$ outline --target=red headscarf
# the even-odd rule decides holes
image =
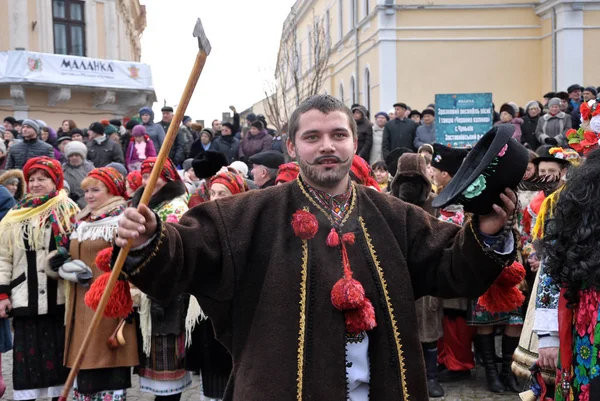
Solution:
[[[276,184],[289,182],[295,180],[298,176],[300,171],[297,163],[292,162],[279,166],[278,174],[276,180]]]
[[[181,179],[176,169],[171,160],[167,158],[165,163],[162,167],[160,177],[169,182],[174,181],[180,181]],[[156,162],[157,158],[155,157],[149,157],[142,162],[141,169],[141,175],[150,174]]]
[[[240,175],[234,174],[228,171],[223,171],[225,172],[220,172],[211,178],[210,182],[210,186],[216,183],[226,186],[233,195],[248,191],[248,187],[244,179]]]
[[[379,185],[375,179],[371,168],[367,162],[361,157],[357,155],[355,155],[352,163],[350,172],[351,174],[351,178],[359,184],[367,186],[372,187],[378,191],[380,191]]]
[[[88,177],[96,179],[102,182],[108,189],[109,193],[115,196],[125,196],[125,180],[121,173],[120,173],[115,169],[111,167],[95,168],[88,175]]]
[[[128,174],[127,178],[127,182],[133,191],[136,191],[142,184],[142,175],[140,171],[133,171]]]
[[[38,169],[42,170],[49,174],[56,186],[56,188],[59,192],[64,186],[64,175],[63,170],[60,163],[55,159],[50,158],[46,156],[42,156],[40,157],[36,157],[28,160],[23,169],[24,176],[28,186],[29,177],[31,172]]]

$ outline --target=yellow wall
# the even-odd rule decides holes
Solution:
[[[97,39],[97,58],[106,58],[106,32],[104,18],[104,11],[105,3],[96,3],[96,17]]]
[[[29,20],[27,23],[27,28],[29,32],[29,46],[27,50],[36,52],[40,51],[39,38],[39,31],[40,27],[38,14],[37,9],[37,0],[28,0],[28,16]],[[34,21],[38,23],[33,31],[31,28],[32,24]]]
[[[584,32],[584,53],[585,51],[583,70],[584,80],[583,85],[587,85],[600,86],[600,75],[598,72],[598,67],[600,64],[600,52],[598,51],[600,42],[600,29],[586,29]],[[586,11],[584,14],[584,26],[598,26],[598,22],[600,17],[600,11]]]
[[[7,9],[8,11],[8,0],[0,0],[0,10],[4,10],[4,12],[0,12],[0,51],[4,51],[9,50],[10,42],[9,36],[9,19]]]

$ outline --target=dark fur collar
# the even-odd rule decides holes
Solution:
[[[150,209],[154,209],[162,203],[166,201],[170,201],[180,196],[185,194],[187,190],[184,183],[178,180],[169,182],[155,194],[151,198],[148,206]],[[132,198],[132,206],[137,207],[141,199],[143,193],[144,187],[140,187],[134,194]]]

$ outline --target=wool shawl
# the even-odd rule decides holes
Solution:
[[[75,216],[79,210],[78,206],[69,198],[64,190],[60,190],[58,194],[41,205],[30,207],[14,208],[10,210],[0,223],[0,246],[7,249],[11,252],[14,247],[21,249],[32,250],[39,250],[49,245],[44,242],[46,230],[46,225],[49,219],[53,219],[52,230],[53,237],[62,236],[68,236],[71,232],[74,226],[75,220]],[[25,249],[25,242],[22,238],[25,238],[29,249]]]

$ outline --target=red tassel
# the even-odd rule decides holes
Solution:
[[[495,280],[494,284],[506,287],[512,287],[518,285],[525,277],[526,273],[523,265],[517,262],[515,262],[507,267],[505,267],[499,277]]]
[[[118,279],[108,301],[107,306],[104,312],[104,317],[109,318],[125,318],[133,311],[133,303],[128,282]],[[104,273],[96,279],[87,292],[86,292],[84,301],[86,305],[95,311],[97,310],[101,298],[105,290],[110,277],[110,273]]]
[[[376,322],[374,308],[372,304],[368,298],[365,298],[365,301],[360,308],[345,312],[346,329],[349,333],[354,334],[361,333],[359,332],[372,330],[377,325]]]
[[[352,245],[355,243],[355,237],[354,233],[344,233],[342,239],[345,244]]]
[[[478,299],[478,303],[491,313],[504,312],[508,312],[512,311],[523,304],[525,297],[516,287],[508,287],[499,285],[495,283]]]
[[[112,256],[112,246],[99,251],[95,259],[95,264],[97,268],[104,272],[109,273],[111,272],[111,265],[110,267]]]
[[[362,284],[353,278],[348,278],[344,277],[337,281],[333,287],[331,293],[331,299],[333,306],[342,311],[347,311],[361,307],[365,299],[365,293]]]
[[[339,246],[340,243],[338,234],[334,228],[332,228],[326,239],[326,245],[330,247],[335,247]]]

